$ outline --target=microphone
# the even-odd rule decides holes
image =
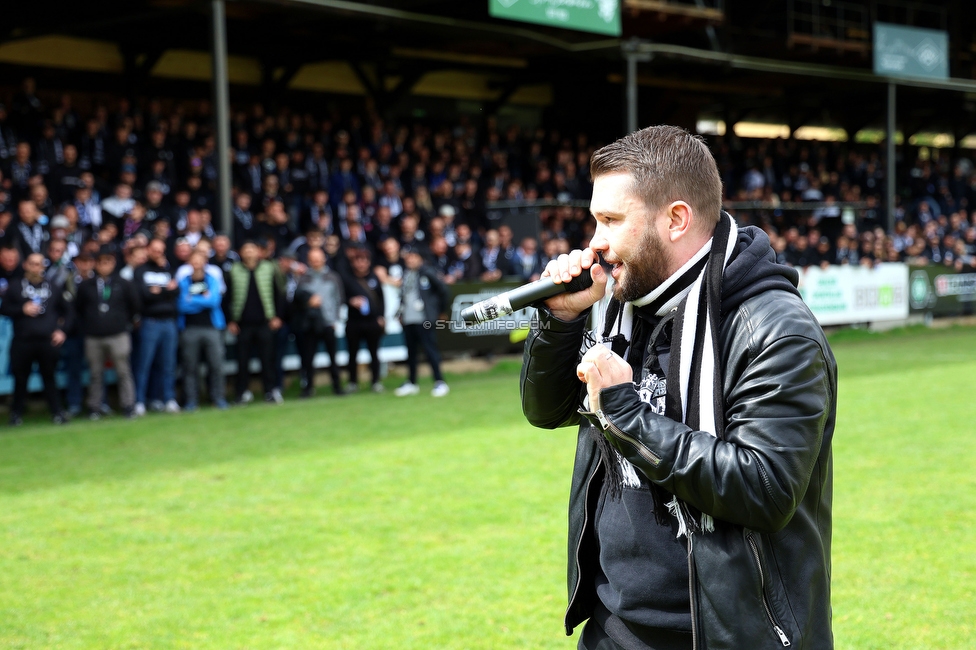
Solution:
[[[582,273],[567,283],[555,283],[551,277],[544,277],[538,280],[504,292],[496,296],[477,303],[461,311],[460,316],[463,321],[472,324],[478,324],[511,314],[535,303],[563,293],[573,293],[587,289],[594,283],[590,273],[590,269],[584,269]]]

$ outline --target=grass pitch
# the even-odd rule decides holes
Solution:
[[[535,430],[524,422],[518,406],[517,363],[503,362],[489,373],[449,377],[452,393],[439,400],[423,394],[408,398],[368,394],[182,415],[0,430],[0,648],[485,648],[573,648],[561,629],[565,598],[565,512],[576,432]],[[954,329],[874,335],[843,333],[833,343],[841,370],[838,428],[835,436],[834,629],[838,648],[970,648],[974,637],[976,502],[976,407],[971,393],[976,370],[976,330]]]

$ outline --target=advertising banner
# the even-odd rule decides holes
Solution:
[[[489,13],[492,17],[508,19],[613,36],[621,36],[620,0],[489,0]]]
[[[910,309],[912,313],[930,313],[937,316],[973,315],[976,304],[976,271],[958,272],[954,269],[943,266],[910,266]]]
[[[897,263],[884,263],[873,268],[844,266],[831,266],[826,269],[810,267],[801,271],[799,289],[803,299],[822,325],[836,325],[906,319],[909,313],[908,296],[908,266]]]
[[[903,26],[876,22],[873,29],[874,55],[874,72],[879,75],[897,77],[914,77],[934,79],[949,79],[948,52],[948,36],[946,31]]]

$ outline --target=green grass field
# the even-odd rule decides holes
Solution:
[[[60,428],[44,424],[0,430],[0,648],[358,648],[574,648],[560,626],[565,604],[565,511],[575,437],[573,430],[541,431],[526,425],[518,408],[517,363],[504,361],[487,373],[449,377],[453,391],[444,399],[367,394],[179,416],[149,416],[137,421],[79,422]],[[840,410],[835,440],[834,625],[837,648],[972,648],[976,607],[976,399],[976,330],[954,329],[885,334],[842,333],[833,344],[841,369]]]

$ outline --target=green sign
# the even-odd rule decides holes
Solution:
[[[910,313],[922,313],[929,312],[938,316],[972,315],[976,306],[976,270],[967,267],[961,272],[957,272],[954,268],[934,264],[921,267],[912,266],[910,280]]]
[[[874,72],[879,75],[897,77],[916,77],[934,79],[945,79],[949,78],[948,57],[948,37],[945,31],[902,26],[880,23],[874,23]]]
[[[620,0],[489,0],[489,14],[493,17],[616,36],[621,35]]]

